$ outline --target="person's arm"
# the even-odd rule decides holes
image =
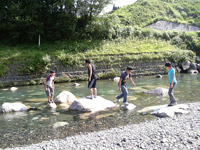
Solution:
[[[132,77],[129,77],[129,79],[133,85],[133,86],[137,86],[136,85],[132,79]]]
[[[175,78],[175,74],[173,74],[173,76],[172,83],[170,87],[173,88],[174,78]]]
[[[119,91],[121,91],[121,85],[122,79],[120,78],[119,82],[118,86],[119,84]]]
[[[92,67],[90,63],[89,65],[89,69],[90,73],[89,77],[89,81],[91,81],[92,73]]]
[[[45,90],[47,90],[47,78],[45,81]]]

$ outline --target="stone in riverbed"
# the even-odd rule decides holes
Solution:
[[[55,98],[54,102],[57,103],[66,103],[70,104],[74,102],[74,100],[78,99],[75,97],[76,96],[72,94],[72,93],[68,91],[64,91],[62,92]]]
[[[164,88],[162,88],[158,87],[158,88],[151,90],[146,91],[143,93],[148,94],[149,94],[161,96],[167,96],[168,94],[168,89]]]
[[[182,66],[183,70],[188,70],[190,67],[190,63],[191,65],[190,61],[186,61],[182,63]]]
[[[198,74],[200,72],[197,70],[188,70],[188,73],[194,74]]]
[[[5,102],[7,103],[3,103],[1,109],[1,110],[3,113],[14,112],[21,112],[29,110],[27,109],[29,108],[25,105],[21,103],[9,103]]]
[[[15,91],[19,89],[16,87],[11,87],[10,90],[14,92]]]
[[[114,80],[114,82],[118,83],[120,79],[120,77],[115,77]]]
[[[169,117],[173,118],[175,114],[186,114],[190,112],[186,110],[190,109],[189,108],[187,105],[183,104],[178,104],[180,105],[171,106],[173,107],[165,107],[155,110],[150,114],[155,115],[159,117]]]
[[[78,99],[73,102],[70,107],[70,110],[76,110],[82,112],[93,112],[93,113],[95,112],[108,110],[118,108],[118,106],[111,101],[105,99],[99,96],[96,97],[98,98],[90,99],[86,98],[86,97]]]
[[[137,107],[135,105],[130,103],[130,104],[123,105],[122,108],[125,110],[133,110]]]
[[[54,103],[48,103],[46,107],[52,109],[58,108],[56,107],[58,106]]]
[[[69,124],[66,122],[58,122],[53,124],[53,128],[56,128],[61,127]]]
[[[78,83],[74,83],[75,88],[76,87],[80,86],[80,84]]]
[[[156,78],[162,78],[162,75],[159,74],[154,77]]]

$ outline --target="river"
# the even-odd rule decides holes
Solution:
[[[156,88],[157,87],[163,87],[167,88],[167,84],[168,80],[166,75],[161,79],[157,79],[154,77],[151,76],[147,77],[133,79],[137,85],[136,87],[132,87],[130,83],[128,82],[129,93],[128,102],[136,105],[137,107],[135,111],[130,112],[119,110],[99,113],[99,114],[89,118],[85,118],[84,114],[70,111],[62,108],[58,108],[53,111],[45,108],[47,100],[44,92],[44,88],[42,85],[32,86],[26,86],[20,87],[17,91],[13,92],[5,89],[0,89],[0,105],[5,102],[21,102],[27,105],[41,109],[42,110],[17,113],[0,114],[0,148],[12,147],[37,143],[46,140],[62,138],[73,135],[106,129],[129,124],[135,124],[156,118],[150,115],[141,115],[136,112],[138,110],[148,106],[164,104],[170,103],[168,97],[163,97],[147,95],[143,94],[143,91]],[[178,84],[175,90],[175,96],[177,99],[178,103],[196,102],[200,100],[200,75],[180,74],[182,75],[177,75]],[[117,85],[113,80],[101,80],[97,82],[98,95],[103,97],[116,103],[115,96],[119,93]],[[72,83],[61,83],[55,85],[55,95],[56,95],[65,90],[69,91],[78,97],[89,96],[89,92],[87,88],[87,82],[80,82],[80,87],[74,87]],[[68,125],[58,128],[53,128],[53,125],[57,122],[67,122]]]

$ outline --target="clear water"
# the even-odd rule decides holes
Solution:
[[[54,112],[45,108],[47,100],[44,91],[44,87],[41,85],[20,87],[16,92],[11,92],[10,90],[0,89],[0,106],[4,102],[21,102],[27,105],[33,106],[41,109],[42,110],[17,113],[0,114],[0,148],[12,147],[31,144],[40,142],[44,140],[55,139],[82,133],[96,131],[110,128],[130,124],[138,123],[155,118],[150,115],[141,115],[137,113],[137,110],[145,107],[154,105],[167,104],[169,101],[168,97],[162,97],[146,95],[142,92],[148,89],[153,89],[157,87],[167,87],[168,78],[165,76],[161,79],[157,79],[153,77],[146,77],[135,79],[134,80],[138,87],[132,87],[130,83],[128,83],[129,91],[129,103],[134,103],[137,107],[136,111],[130,112],[118,110],[95,114],[85,119],[84,115],[64,109],[58,107]],[[178,103],[195,102],[200,101],[200,75],[180,75],[176,78],[178,79],[178,84],[175,90],[175,95],[177,99]],[[113,80],[103,80],[97,82],[98,91],[98,95],[112,101],[116,102],[114,97],[119,93],[117,85]],[[56,95],[65,90],[69,91],[78,97],[82,97],[88,95],[87,82],[81,82],[79,87],[74,87],[72,83],[55,84],[55,95]],[[53,124],[57,122],[67,122],[68,125],[58,128],[53,128]]]

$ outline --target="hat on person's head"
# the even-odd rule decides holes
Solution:
[[[133,70],[133,67],[129,66],[128,65],[127,70]]]
[[[55,71],[51,70],[50,69],[50,73],[55,73]]]

